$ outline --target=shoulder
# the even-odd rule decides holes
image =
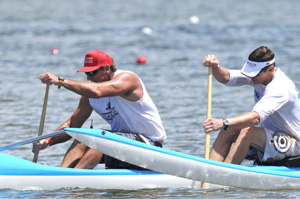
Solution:
[[[281,71],[277,71],[276,74],[275,76],[274,74],[272,81],[266,86],[265,91],[265,95],[274,97],[279,98],[283,98],[288,99],[289,95],[289,94],[293,89],[294,91],[294,85],[292,81]]]
[[[131,71],[127,70],[118,70],[115,72],[115,76],[120,75],[133,75],[137,76],[137,74]]]
[[[269,84],[269,85],[267,86],[272,87],[275,89],[282,89],[287,90],[292,87],[293,87],[292,89],[294,89],[294,83],[285,73],[278,68],[278,69],[274,75],[272,80]]]
[[[245,76],[241,73],[241,70],[228,70],[230,74],[229,81],[224,85],[231,86],[236,86],[249,85],[253,85],[253,83],[251,79],[252,78],[249,78]]]
[[[139,80],[139,79],[138,75],[130,71],[117,70],[114,75],[113,79],[128,80]]]
[[[119,88],[126,91],[126,95],[137,90],[141,90],[142,92],[143,87],[143,83],[139,77],[134,73],[130,71],[116,71],[112,80],[113,85],[117,88]]]

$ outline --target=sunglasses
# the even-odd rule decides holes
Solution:
[[[89,72],[85,72],[86,75],[89,76],[95,76],[99,70],[103,70],[103,67],[99,67],[99,68],[93,71]]]

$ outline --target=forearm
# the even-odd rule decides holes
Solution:
[[[71,140],[71,136],[69,136],[69,135],[65,133],[51,138],[50,139],[48,145],[50,146],[61,143],[68,141],[70,138]],[[70,126],[70,119],[69,119],[65,122],[58,128],[55,130],[58,131],[63,130],[65,128],[69,128]]]
[[[219,66],[214,68],[213,67],[212,71],[214,78],[221,83],[225,84],[229,81],[230,77],[230,73],[229,70],[221,66]]]
[[[62,86],[67,89],[72,91],[82,96],[84,96],[88,98],[96,98],[103,97],[104,89],[107,86],[105,84],[92,82],[82,81],[78,81],[67,79],[62,80],[64,81],[59,81],[59,77],[51,73],[47,72],[48,73],[44,73],[40,76],[40,80],[44,83],[51,85],[51,84]]]
[[[98,83],[84,81],[80,81],[65,79],[62,84],[63,87],[80,95],[89,98],[98,98],[102,96],[101,91],[103,90]]]
[[[230,77],[230,72],[226,68],[219,66],[219,62],[217,58],[213,55],[206,55],[208,56],[204,57],[203,62],[202,60],[203,65],[207,67],[211,67],[212,69],[213,76],[214,76],[216,80],[224,84],[228,82]]]
[[[260,123],[260,119],[258,113],[253,111],[251,112],[250,112],[240,115],[236,117],[231,118],[227,118],[227,119],[229,122],[229,128],[233,128],[240,129],[247,127],[258,125]]]
[[[69,140],[70,138],[71,140],[71,136],[67,135],[69,134],[63,133],[65,134],[61,134],[61,135],[50,138],[48,145],[50,146],[65,142]]]
[[[260,122],[259,116],[258,113],[254,112],[250,112],[231,118],[227,118],[227,119],[229,122],[229,129],[231,128],[236,129],[240,129],[252,126],[258,125]],[[225,120],[221,119],[209,118],[211,119],[208,119],[203,122],[203,126],[205,131],[205,133],[207,133],[218,130],[222,129],[225,127],[223,121]]]
[[[65,122],[58,128],[55,130],[57,131],[61,130],[65,128],[80,128],[91,114],[92,110],[92,109],[87,103],[88,99],[83,97],[82,97],[80,101],[79,106],[70,118]],[[56,137],[51,138],[49,144],[50,145],[54,145],[56,144],[65,142],[72,138],[72,137],[65,133]]]

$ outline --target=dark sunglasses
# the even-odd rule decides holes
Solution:
[[[93,76],[96,75],[99,70],[103,70],[103,67],[99,67],[99,68],[93,71],[89,72],[85,72],[85,74],[89,76]]]

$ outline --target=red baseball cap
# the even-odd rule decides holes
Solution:
[[[90,72],[95,70],[102,66],[107,65],[111,65],[113,64],[113,60],[112,59],[106,52],[97,49],[95,50],[91,51],[86,54],[85,56],[84,67],[80,68],[77,72]]]

